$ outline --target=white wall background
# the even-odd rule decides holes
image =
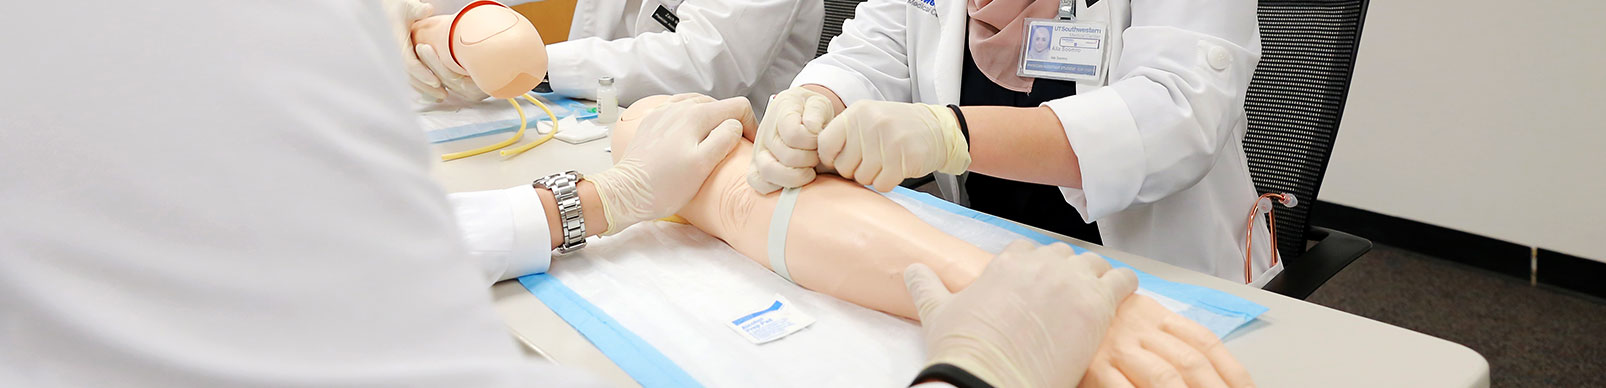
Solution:
[[[1367,19],[1355,75],[1334,155],[1320,195],[1322,200],[1606,262],[1606,0],[1495,1],[1491,0],[1373,0]]]

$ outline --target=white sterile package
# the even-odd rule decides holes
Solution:
[[[548,275],[562,284],[546,286],[564,287],[615,322],[604,322],[609,330],[596,330],[598,320],[548,302],[560,316],[602,348],[622,327],[645,344],[602,349],[638,381],[644,380],[634,369],[674,370],[707,387],[733,387],[904,386],[917,373],[924,359],[918,323],[865,308],[796,286],[693,226],[650,221],[597,241],[578,253],[557,259]],[[1046,236],[1026,236],[1006,228],[1000,220],[952,205],[925,194],[901,189],[886,195],[924,220],[943,231],[995,254],[1011,241],[1024,238],[1045,242]],[[1168,282],[1140,272],[1140,292],[1156,296],[1168,307],[1224,335],[1264,312],[1265,308],[1219,292]],[[731,325],[782,306],[791,313],[807,317],[807,321],[759,343]],[[644,345],[653,348],[667,360],[635,356]],[[679,379],[643,381],[645,385],[687,385]],[[526,284],[542,300],[556,299],[551,293]]]

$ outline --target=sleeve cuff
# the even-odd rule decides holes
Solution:
[[[808,84],[816,84],[826,87],[836,94],[841,99],[845,106],[851,106],[854,102],[862,100],[886,100],[880,94],[869,88],[865,87],[869,82],[862,75],[824,63],[811,62],[794,78],[791,87],[796,87]]]
[[[1085,222],[1091,222],[1125,209],[1133,203],[1143,183],[1146,167],[1144,146],[1138,129],[1124,100],[1114,88],[1106,87],[1087,93],[1049,101],[1043,104],[1053,110],[1059,119],[1070,145],[1077,155],[1082,175],[1082,189],[1060,187],[1065,200],[1079,211]]]
[[[551,44],[546,46],[548,58],[548,78],[551,88],[556,92],[565,96],[594,100],[596,99],[596,80],[587,69],[585,61],[587,57],[584,53],[589,46],[595,46],[592,42],[600,40],[596,38],[585,38]]]
[[[542,200],[531,185],[521,185],[503,190],[511,211],[514,230],[514,237],[506,270],[498,281],[538,273],[543,273],[549,271],[552,253],[549,228]]]

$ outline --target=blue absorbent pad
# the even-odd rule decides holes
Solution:
[[[522,285],[585,337],[623,370],[644,387],[702,387],[677,365],[652,346],[621,325],[605,313],[576,294],[555,277],[542,273],[522,277],[518,279]]]
[[[645,387],[683,387],[700,386],[688,372],[659,350],[613,318],[602,309],[583,298],[551,274],[537,274],[519,278],[521,284],[585,337],[629,375]],[[1110,260],[1113,267],[1133,268],[1140,282],[1140,292],[1152,297],[1170,309],[1201,324],[1222,337],[1250,322],[1267,310],[1262,306],[1220,291],[1198,286],[1173,282],[1150,275],[1118,261]],[[944,224],[968,224],[971,229],[987,229],[987,226],[956,220],[954,216],[976,220],[1004,231],[990,231],[990,240],[1003,240],[1002,236],[1024,237],[1043,244],[1054,243],[1058,240],[1006,220],[959,206],[920,192],[899,188],[888,196],[934,225],[943,228],[936,220],[946,216],[950,222]],[[584,289],[588,295],[609,295],[614,298],[641,299],[638,292],[664,292],[661,288],[655,289],[653,285],[624,287],[623,278],[608,282],[594,283]],[[644,225],[651,228],[633,228],[610,239],[664,239],[668,233],[657,229],[663,225]],[[810,341],[832,330],[841,328],[841,316],[837,316],[838,321],[821,321],[821,324],[834,325],[822,328],[811,328],[800,333],[804,338],[795,341]],[[636,325],[647,324],[656,326],[664,317],[655,318],[639,317],[625,317]],[[616,240],[595,248],[596,252],[582,252],[581,256],[592,254],[606,254],[607,245],[633,245],[620,243],[624,240]],[[564,275],[587,274],[606,274],[615,273],[589,267]],[[573,270],[587,267],[588,263],[559,263],[553,267]],[[686,355],[686,349],[666,348],[670,353],[687,360],[700,358]],[[699,378],[722,377],[706,368],[692,368],[700,370],[696,374]],[[694,257],[656,257],[648,262],[694,259]],[[653,343],[659,343],[667,338],[685,338],[680,333],[666,338],[662,332],[647,336],[657,335]],[[566,259],[601,263],[601,257],[576,257]],[[780,345],[768,344],[760,346],[783,346],[771,351],[779,351],[787,346],[796,346],[800,343],[785,344],[789,339],[781,339]],[[888,349],[887,354],[902,354],[898,357],[918,358],[918,353],[910,354]],[[803,303],[803,308],[812,308],[815,313],[825,313],[818,304]],[[614,294],[636,287],[645,287],[624,296]],[[664,273],[649,271],[648,277],[634,279],[653,279]],[[918,338],[912,337],[907,339],[912,345],[897,345],[918,347]],[[735,258],[733,263],[758,265],[741,258]],[[886,319],[885,315],[865,310],[877,319]],[[721,330],[697,335],[720,335]],[[613,271],[627,270],[632,267],[617,267]],[[771,273],[765,272],[745,276],[761,276]],[[1079,252],[1086,251],[1078,247],[1072,247]],[[642,328],[646,330],[659,330],[659,328]],[[656,306],[649,303],[640,307]],[[773,282],[784,281],[776,277]],[[570,279],[587,279],[583,276]],[[920,360],[903,360],[916,363]],[[919,331],[911,330],[909,336]],[[658,245],[662,249],[668,246]],[[919,366],[908,366],[915,369]]]
[[[494,120],[436,129],[426,131],[426,137],[430,143],[435,144],[478,137],[493,134],[517,131],[519,124],[519,119]],[[583,103],[567,97],[553,93],[530,93],[535,95],[546,104],[559,119],[574,116],[579,120],[595,119],[598,114],[595,108],[588,107]],[[524,109],[527,126],[533,128],[541,121],[551,121],[545,112],[523,100],[519,100]],[[507,104],[503,100],[500,105],[494,105],[499,109]]]

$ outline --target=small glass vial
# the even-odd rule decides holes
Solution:
[[[612,77],[602,77],[598,79],[599,85],[597,91],[598,114],[597,121],[599,124],[608,125],[618,120],[620,116],[620,108],[618,104],[618,97],[617,92],[613,85],[614,81]]]

